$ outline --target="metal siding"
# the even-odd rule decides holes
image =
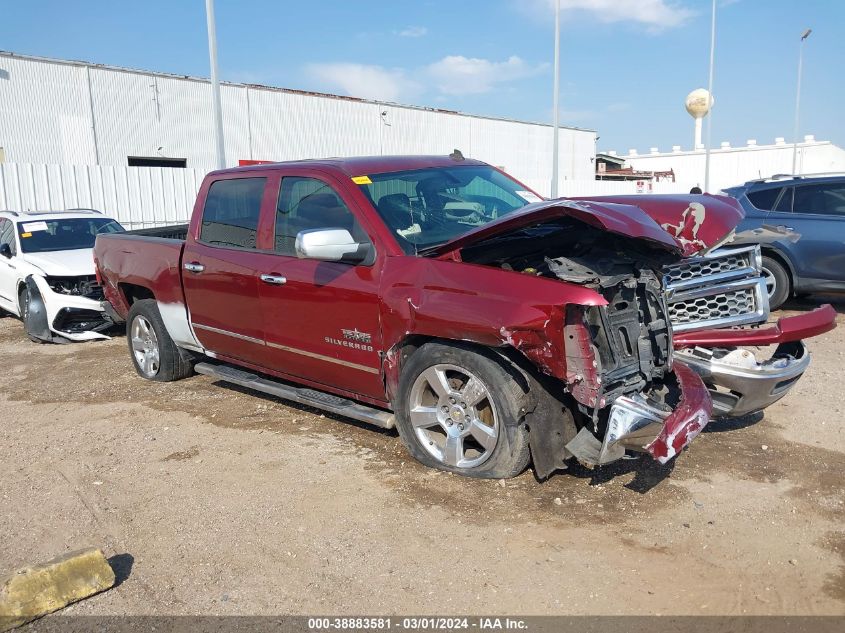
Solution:
[[[379,153],[387,155],[430,154],[442,155],[451,153],[456,147],[468,156],[472,155],[471,146],[471,120],[467,117],[445,113],[388,106],[384,106],[377,114],[375,124],[381,128],[382,147]],[[387,112],[386,117],[381,117],[380,112]]]
[[[0,133],[8,161],[23,163],[95,164],[96,156],[91,120],[92,103],[100,165],[127,166],[127,156],[186,158],[189,167],[212,169],[215,165],[209,81],[141,72],[0,55],[0,68],[9,71],[9,80],[0,81]],[[444,154],[458,147],[465,155],[503,166],[520,179],[550,179],[551,126],[496,119],[344,98],[288,92],[264,87],[223,84],[222,95],[227,164],[234,165],[241,159],[285,160],[337,156],[429,153]],[[561,179],[591,178],[595,132],[561,128]],[[89,100],[88,77],[90,73],[91,91]]]
[[[61,162],[69,164],[94,162],[94,148],[90,125],[90,110],[84,68],[64,65],[50,64],[0,56],[0,70],[6,71],[0,81],[0,140],[4,148],[6,161],[13,162],[54,163]]]
[[[189,221],[196,195],[207,171],[198,169],[153,168],[79,165],[71,166],[22,164],[0,163],[0,210],[26,211],[31,210],[57,210],[73,208],[92,208],[118,220],[128,228],[138,228],[183,223]]]
[[[250,87],[250,108],[254,159],[278,161],[343,156],[379,154],[379,127],[378,105],[369,103],[280,92]]]

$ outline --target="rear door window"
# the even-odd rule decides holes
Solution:
[[[786,187],[783,194],[775,207],[774,211],[792,213],[793,207],[794,187]]]
[[[219,180],[212,183],[208,192],[203,212],[200,234],[200,241],[213,246],[255,249],[261,209],[261,205],[267,178],[261,177]]]
[[[832,183],[830,184],[821,184],[801,185],[796,187],[793,208],[793,213],[834,215],[845,216],[845,183]]]
[[[760,190],[748,193],[747,196],[749,200],[757,209],[769,211],[773,209],[780,193],[782,188],[777,187]]]

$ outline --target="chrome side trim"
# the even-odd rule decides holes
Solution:
[[[316,359],[337,364],[343,366],[362,371],[378,375],[380,372],[379,368],[376,368],[358,364],[300,349],[269,342],[265,342],[266,346],[273,348]]]
[[[205,330],[260,345],[336,364],[376,375],[380,374],[379,368],[362,365],[301,349],[278,344],[251,337],[226,330],[201,324],[193,323],[194,328]]]
[[[251,337],[237,333],[222,329],[206,325],[195,323],[193,323],[193,328],[200,329],[219,334],[235,338],[260,345],[264,345],[265,344],[263,340]]]

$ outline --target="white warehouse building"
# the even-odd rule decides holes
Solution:
[[[43,165],[166,166],[211,170],[216,166],[210,82],[205,79],[0,52],[0,162]],[[285,160],[338,156],[408,154],[447,154],[458,148],[466,155],[497,165],[545,193],[551,180],[552,126],[456,112],[248,84],[225,83],[221,84],[226,162],[231,167],[243,160]],[[596,132],[564,126],[560,131],[560,180],[593,180]]]
[[[779,174],[792,174],[793,144],[780,137],[772,144],[758,144],[757,140],[749,139],[744,146],[733,146],[727,141],[711,149],[710,190],[714,192],[755,179],[766,178]],[[617,157],[638,172],[674,172],[675,182],[704,187],[705,151],[702,147],[692,150],[682,150],[680,146],[674,146],[671,152],[661,152],[656,148],[651,148],[649,152],[641,154],[632,148],[627,155],[619,155],[613,150],[605,153],[612,157]],[[845,150],[829,141],[819,141],[812,135],[805,135],[796,148],[796,174],[816,174],[836,172],[845,172]]]

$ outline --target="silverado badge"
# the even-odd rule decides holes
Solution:
[[[350,340],[363,343],[371,343],[372,339],[371,334],[358,331],[357,328],[353,330],[345,329],[341,330],[344,338]]]

